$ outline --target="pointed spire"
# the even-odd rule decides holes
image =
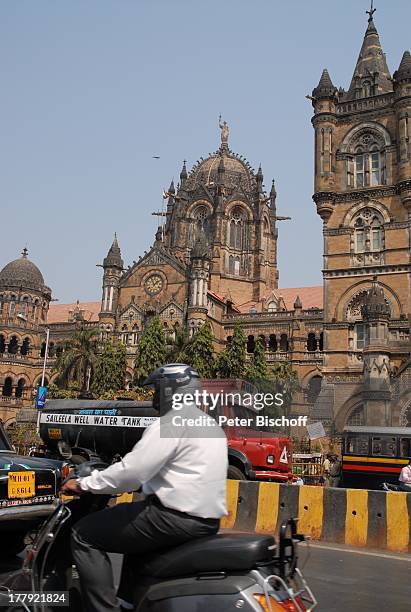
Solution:
[[[297,310],[302,308],[302,303],[299,295],[297,295],[294,304],[294,309]]]
[[[328,71],[326,68],[324,68],[319,82],[316,88],[313,89],[312,96],[317,99],[322,98],[333,97],[336,95],[337,89],[333,84]]]
[[[270,196],[275,199],[276,195],[275,180],[276,179],[272,179],[272,184],[270,192]]]
[[[411,80],[411,55],[409,50],[406,50],[403,55],[400,65],[398,69],[393,76],[395,81]]]
[[[163,230],[162,226],[159,226],[156,232],[155,237],[155,242],[158,243],[162,243],[163,241]]]
[[[117,234],[115,232],[113,241],[111,246],[108,252],[106,257],[103,262],[103,267],[106,268],[111,267],[115,267],[123,269],[123,261],[121,257],[121,253],[117,238]]]
[[[371,4],[371,10],[367,12],[369,16],[367,28],[348,92],[346,98],[348,100],[382,94],[393,91],[391,77],[379,38],[378,32],[374,23],[373,16],[375,10]]]
[[[257,187],[259,193],[262,193],[263,189],[263,175],[262,171],[261,164],[260,164],[256,175]]]
[[[183,161],[183,166],[180,175],[180,179],[181,187],[183,187],[184,183],[188,176],[186,166],[186,160]]]
[[[170,194],[174,195],[175,193],[175,191],[174,180],[172,180],[169,187],[168,192]]]

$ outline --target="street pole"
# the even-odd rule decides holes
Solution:
[[[46,331],[46,342],[42,374],[41,383],[41,387],[44,387],[45,373],[47,360],[48,352],[49,338],[50,334],[50,330],[47,326]],[[36,399],[37,419],[37,434],[39,437],[40,418],[41,414],[41,410],[37,406],[37,401]]]
[[[46,327],[46,342],[44,359],[43,366],[42,377],[41,382],[41,386],[44,386],[45,375],[46,365],[48,353],[49,337],[50,333],[50,329]]]

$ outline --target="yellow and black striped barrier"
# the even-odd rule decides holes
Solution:
[[[298,530],[313,539],[364,547],[388,549],[394,551],[411,552],[410,530],[411,508],[411,494],[398,492],[390,492],[354,489],[340,489],[309,486],[292,486],[273,483],[237,481],[230,480],[227,484],[227,496],[228,516],[222,520],[221,528],[242,531],[252,531],[266,533],[275,533],[283,520],[292,517],[298,517]]]
[[[354,546],[385,549],[402,552],[411,552],[410,530],[411,510],[411,494],[398,492],[390,492],[356,489],[340,489],[309,486],[295,486],[271,483],[228,480],[227,485],[227,503],[228,515],[221,520],[221,529],[275,534],[284,520],[293,517],[298,517],[298,530],[313,539]],[[132,502],[138,495],[130,493],[125,493],[117,497],[116,503]]]

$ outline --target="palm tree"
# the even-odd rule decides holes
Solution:
[[[174,337],[171,342],[167,344],[166,362],[169,363],[175,362],[174,363],[184,362],[185,358],[186,348],[190,342],[190,338],[184,328],[176,327]]]
[[[66,343],[64,349],[57,359],[56,369],[59,373],[58,377],[59,383],[65,386],[72,380],[77,380],[81,386],[81,390],[85,391],[89,386],[88,382],[94,370],[96,364],[98,348],[97,336],[98,332],[96,329],[87,329],[81,328],[74,333],[72,337]]]

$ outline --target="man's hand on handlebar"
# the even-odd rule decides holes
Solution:
[[[63,494],[72,495],[80,495],[86,493],[81,488],[79,484],[76,479],[72,478],[70,478],[63,483],[61,487],[61,491]]]

